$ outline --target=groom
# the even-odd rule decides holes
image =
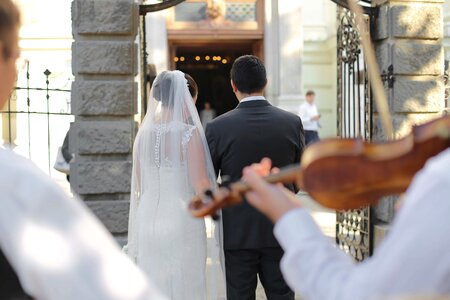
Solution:
[[[290,164],[299,163],[304,146],[304,134],[301,119],[297,116],[272,106],[263,96],[267,82],[265,66],[256,56],[246,55],[238,58],[234,63],[231,70],[231,84],[234,92],[240,103],[235,109],[217,118],[207,125],[206,134],[216,174],[220,173],[222,177],[227,176],[233,181],[240,179],[244,167],[260,161],[264,157],[271,157],[274,167],[282,167]],[[294,294],[286,284],[280,271],[279,264],[283,251],[273,235],[273,225],[267,218],[244,201],[243,203],[223,210],[224,244],[228,300],[254,300],[258,274],[268,299],[294,299]],[[289,189],[294,190],[294,185],[288,185]]]

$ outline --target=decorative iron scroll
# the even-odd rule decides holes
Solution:
[[[360,37],[359,32],[355,24],[355,19],[354,14],[347,10],[346,10],[342,17],[338,35],[337,47],[339,48],[341,56],[342,62],[352,64],[358,59],[361,52],[360,49]]]
[[[337,13],[339,26],[337,32],[337,90],[338,136],[345,138],[349,138],[360,137],[366,140],[371,140],[372,124],[372,102],[369,79],[360,40],[360,29],[356,27],[354,14],[346,8],[338,7]],[[372,236],[371,209],[368,207],[363,209],[344,212],[337,212],[336,217],[336,242],[340,248],[349,253],[358,261],[362,261],[371,254],[372,248]],[[366,22],[369,22],[368,16]]]
[[[369,208],[362,208],[364,209],[350,211],[343,213],[337,213],[336,218],[337,223],[336,228],[336,241],[339,247],[345,251],[351,254],[354,259],[358,261],[361,261],[368,257],[371,253],[371,233],[370,210]]]

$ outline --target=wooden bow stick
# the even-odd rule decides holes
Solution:
[[[365,57],[367,64],[369,76],[372,85],[372,89],[378,110],[380,114],[383,126],[386,132],[388,139],[394,138],[392,122],[389,111],[388,104],[385,94],[377,62],[376,61],[374,48],[369,37],[369,32],[366,28],[366,25],[363,18],[363,11],[359,4],[356,3],[359,1],[349,0],[348,1],[351,11],[355,14],[357,25],[360,29],[361,33],[361,38]]]

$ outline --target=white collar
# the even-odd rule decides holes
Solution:
[[[249,101],[262,100],[266,100],[264,96],[251,96],[243,98],[240,102],[241,103]]]

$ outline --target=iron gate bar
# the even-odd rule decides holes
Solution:
[[[27,93],[27,108],[28,116],[27,114],[28,128],[28,135],[30,138],[31,130],[31,125],[30,106],[30,91],[28,88]],[[29,63],[28,59],[26,63],[27,66],[26,71],[27,85],[28,87],[30,86],[30,82]],[[28,151],[29,157],[31,160],[31,140],[29,137],[28,142]]]
[[[357,136],[361,137],[362,136],[361,133],[361,105],[360,98],[361,100],[360,89],[361,84],[360,81],[360,69],[359,60],[360,59],[356,60],[357,65],[357,69],[358,73],[356,75],[357,79],[357,83],[358,105],[358,132]]]
[[[359,3],[365,4],[367,5],[360,5],[365,15],[366,14],[373,14],[376,10],[377,8],[371,6],[371,0],[360,0]],[[333,2],[337,4],[338,6],[343,7],[347,9],[351,9],[349,7],[348,1],[354,1],[352,0],[330,0]]]
[[[343,106],[342,110],[343,112],[341,121],[342,120],[346,120],[347,118],[347,110],[346,103],[347,102],[343,101],[342,106]],[[343,94],[342,93],[343,97],[342,99],[346,99],[346,94],[347,96],[346,90],[347,84],[347,77],[345,76],[343,76],[343,87],[344,85]],[[347,122],[342,122],[343,126],[343,133],[344,137],[347,137]],[[347,74],[347,66],[348,65],[344,64],[343,74]]]
[[[147,110],[147,87],[150,82],[151,85],[151,81],[148,77],[147,63],[148,59],[148,55],[146,47],[147,43],[146,36],[146,22],[145,17],[147,13],[155,12],[163,10],[179,4],[186,0],[161,0],[161,3],[151,4],[143,4],[139,5],[139,14],[141,17],[140,25],[142,33],[141,36],[141,46],[142,68],[142,75],[141,82],[143,83],[141,87],[142,89],[142,94],[143,112],[145,113]]]
[[[16,87],[13,89],[18,90],[27,90],[28,92],[32,90],[37,91],[56,91],[67,92],[71,92],[71,90],[62,89],[42,88],[32,88]],[[27,105],[29,105],[30,104],[29,99],[29,93],[27,96]]]
[[[143,102],[143,109],[145,114],[147,111],[147,98],[148,100],[147,89],[148,82],[147,73],[147,69],[148,53],[146,47],[147,43],[146,36],[146,25],[145,14],[140,17],[142,18],[141,19],[140,26],[142,26],[142,37],[141,48],[143,61],[142,66],[143,68],[142,73],[143,78],[141,78],[142,82],[143,82],[143,86],[141,86],[143,93],[143,99],[141,99],[142,104]]]
[[[46,77],[46,87],[47,115],[47,120],[48,148],[49,150],[51,147],[50,128],[50,116],[49,114],[50,110],[50,106],[49,97],[50,99],[49,92],[49,76],[51,73],[47,68],[44,72],[44,74]],[[48,151],[48,165],[49,175],[51,171],[51,158],[50,151]]]
[[[27,111],[9,111],[6,113],[11,114],[27,114],[44,115],[60,115],[60,116],[64,115],[65,116],[70,115],[72,114],[66,113],[49,112],[45,112]],[[5,113],[4,111],[0,111],[0,114]]]
[[[354,129],[353,136],[358,136],[356,135],[357,129],[356,125],[360,126],[358,125],[360,124],[356,124],[356,114],[359,114],[359,111],[356,110],[356,99],[355,93],[356,95],[355,84],[355,70],[354,66],[355,62],[352,62],[350,66],[352,78],[352,90],[353,110],[356,111],[357,111],[357,113],[353,113],[353,124],[355,124]]]
[[[154,12],[166,9],[179,4],[185,1],[186,0],[164,0],[160,3],[154,4],[143,4],[139,5],[139,14],[144,16],[148,13],[150,12]]]
[[[444,63],[444,86],[445,90],[444,97],[445,98],[444,105],[443,114],[446,115],[450,114],[450,105],[449,101],[450,93],[450,64],[448,60],[445,60]]]

